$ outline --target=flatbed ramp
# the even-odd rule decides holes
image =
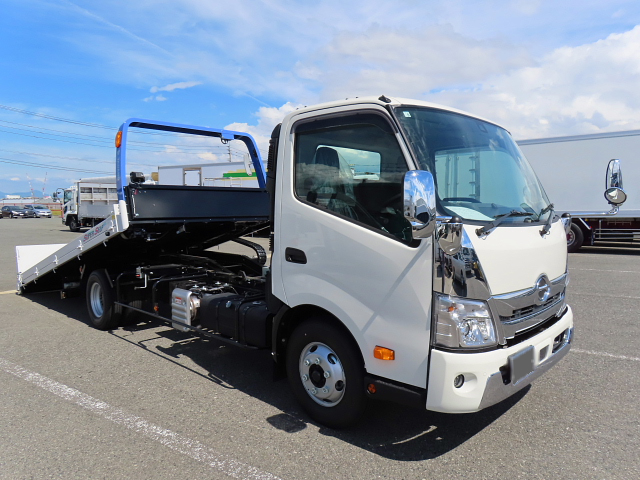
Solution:
[[[78,288],[83,275],[82,270],[84,263],[101,264],[107,267],[109,263],[128,262],[170,253],[187,253],[194,249],[200,250],[212,247],[250,233],[264,227],[268,221],[269,213],[268,195],[265,190],[253,188],[167,186],[147,185],[125,187],[129,207],[123,200],[116,205],[110,217],[66,244],[16,246],[17,268],[17,287],[20,292],[27,293]],[[183,202],[184,198],[190,198],[189,203]]]
[[[116,138],[116,179],[118,194],[118,202],[107,219],[65,245],[33,245],[16,247],[17,269],[17,288],[22,293],[75,289],[80,288],[86,279],[85,270],[105,269],[153,263],[160,257],[168,259],[181,255],[188,256],[261,229],[268,225],[270,213],[269,196],[265,188],[265,176],[264,167],[254,139],[247,133],[132,118],[126,121],[120,128]],[[145,129],[218,138],[224,143],[233,140],[241,140],[246,146],[257,176],[259,188],[170,185],[144,183],[144,175],[127,170],[126,139],[130,128]]]

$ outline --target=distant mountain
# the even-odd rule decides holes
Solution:
[[[24,192],[15,192],[11,193],[1,192],[0,190],[0,199],[5,199],[7,194],[8,195],[18,195],[21,197],[32,197],[32,195],[30,191]],[[43,197],[42,192],[34,191],[34,196],[39,198]]]

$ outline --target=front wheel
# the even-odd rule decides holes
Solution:
[[[68,224],[70,231],[75,232],[79,232],[80,230],[79,222],[78,221],[76,217],[71,217],[69,220]]]
[[[583,245],[584,239],[584,235],[580,227],[572,222],[570,230],[567,234],[567,247],[569,252],[572,253],[576,252]]]
[[[305,410],[313,419],[331,428],[343,428],[354,424],[359,420],[366,400],[364,389],[364,367],[357,346],[343,331],[337,328],[321,317],[315,317],[300,324],[291,335],[287,349],[286,364],[289,381],[294,394]]]
[[[110,330],[118,327],[119,323],[121,310],[119,306],[115,305],[115,296],[105,270],[95,270],[88,278],[86,290],[86,296],[87,308],[92,325],[99,330]]]

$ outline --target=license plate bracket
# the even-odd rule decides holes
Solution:
[[[511,374],[511,383],[515,385],[519,383],[534,370],[534,347],[531,346],[523,350],[508,357],[509,366]]]

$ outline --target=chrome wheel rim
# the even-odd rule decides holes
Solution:
[[[98,318],[102,317],[104,310],[104,296],[102,286],[98,283],[93,283],[90,290],[90,303],[93,313]]]
[[[312,342],[302,350],[299,361],[299,372],[303,387],[312,400],[323,407],[332,407],[338,404],[344,396],[346,385],[345,372],[337,354],[327,345],[317,342]]]

